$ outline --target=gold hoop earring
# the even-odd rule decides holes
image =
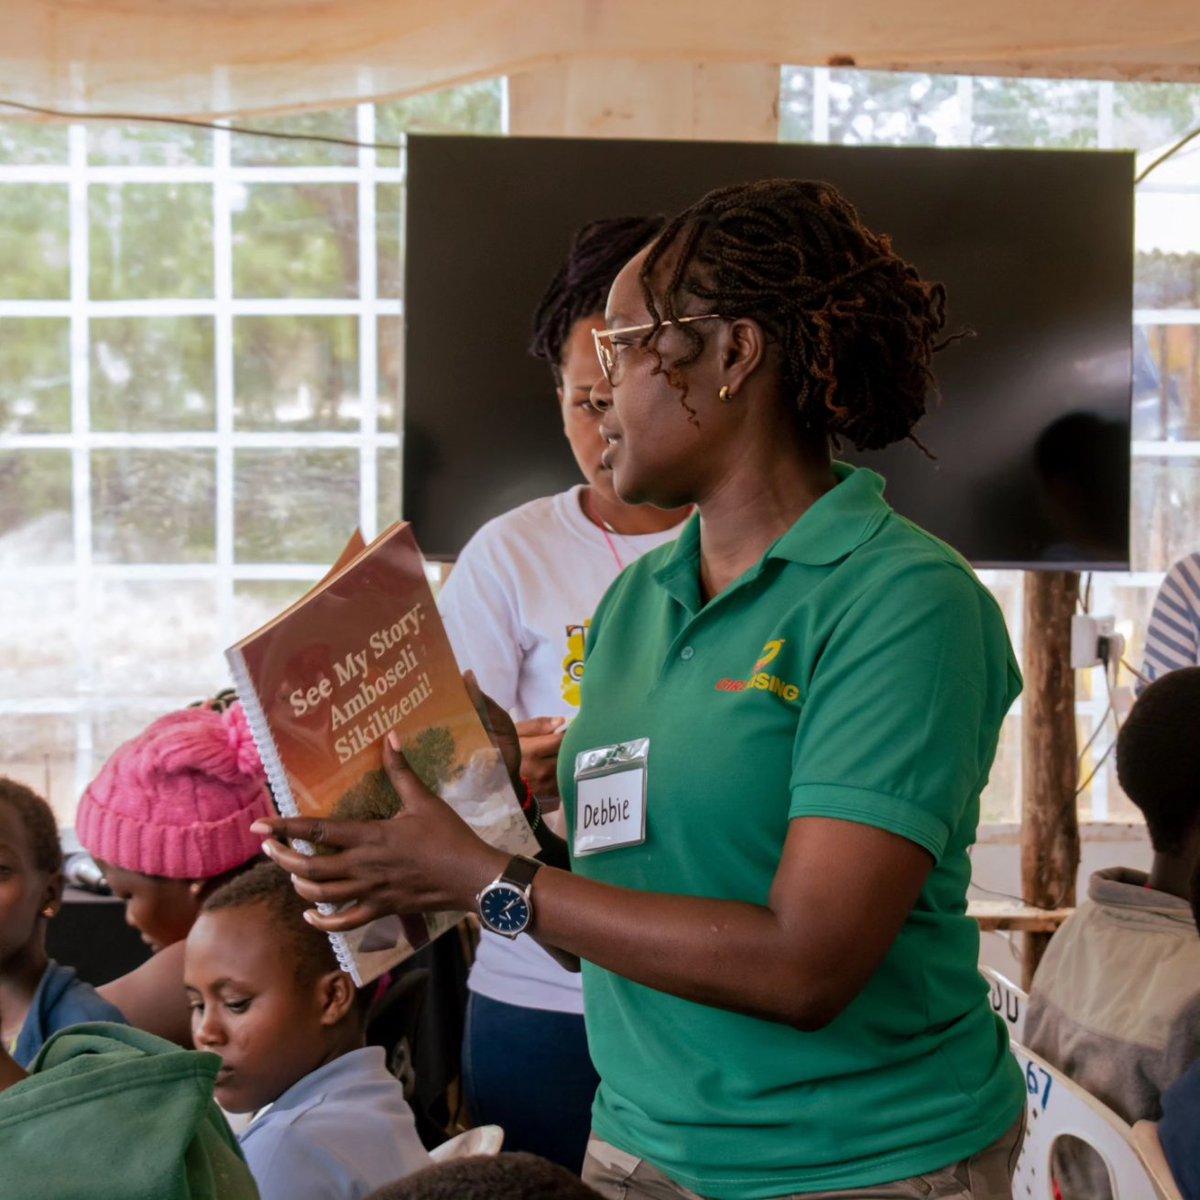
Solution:
[[[722,403],[728,403],[732,401],[733,397],[728,386],[729,385],[723,385],[719,392],[719,398]]]

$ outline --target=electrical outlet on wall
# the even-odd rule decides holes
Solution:
[[[1111,616],[1095,616],[1085,613],[1077,613],[1072,616],[1070,661],[1073,669],[1084,669],[1099,665],[1104,661],[1101,651],[1101,639],[1111,640],[1115,633],[1115,618]]]

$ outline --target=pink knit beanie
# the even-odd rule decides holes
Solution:
[[[208,879],[243,864],[259,853],[262,839],[248,828],[255,818],[275,815],[260,758],[239,702],[222,712],[206,707],[189,708],[160,717],[141,734],[119,747],[84,793],[76,817],[78,839],[94,857],[123,869],[148,875],[187,879]]]

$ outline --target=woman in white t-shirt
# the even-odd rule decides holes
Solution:
[[[687,511],[627,506],[617,499],[601,457],[604,447],[589,392],[601,376],[591,329],[603,328],[606,297],[618,270],[657,234],[661,219],[626,218],[595,221],[577,233],[567,258],[538,307],[531,353],[548,361],[555,379],[564,431],[586,483],[524,505],[485,524],[464,548],[440,596],[441,612],[461,667],[473,670],[483,691],[512,713],[522,742],[522,774],[546,811],[558,806],[556,766],[563,729],[578,709],[585,634],[597,603],[622,569],[640,555],[675,537]],[[509,940],[484,931],[471,976],[463,1064],[467,1100],[477,1123],[498,1123],[506,1129],[506,1149],[532,1151],[579,1172],[591,1123],[591,1104],[598,1081],[587,1050],[580,977],[558,965],[532,938]]]

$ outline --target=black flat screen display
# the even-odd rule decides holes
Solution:
[[[452,557],[482,522],[527,500],[563,489],[579,479],[561,428],[549,371],[526,353],[534,308],[577,228],[596,217],[677,212],[713,187],[767,176],[829,179],[851,199],[870,228],[890,234],[898,251],[948,290],[948,331],[974,330],[935,357],[940,392],[917,432],[936,460],[907,443],[863,455],[845,447],[842,456],[883,473],[891,505],[982,566],[1115,569],[1128,566],[1133,226],[1132,154],[1111,152],[864,148],[762,144],[413,136],[407,144],[403,507],[427,555]]]

